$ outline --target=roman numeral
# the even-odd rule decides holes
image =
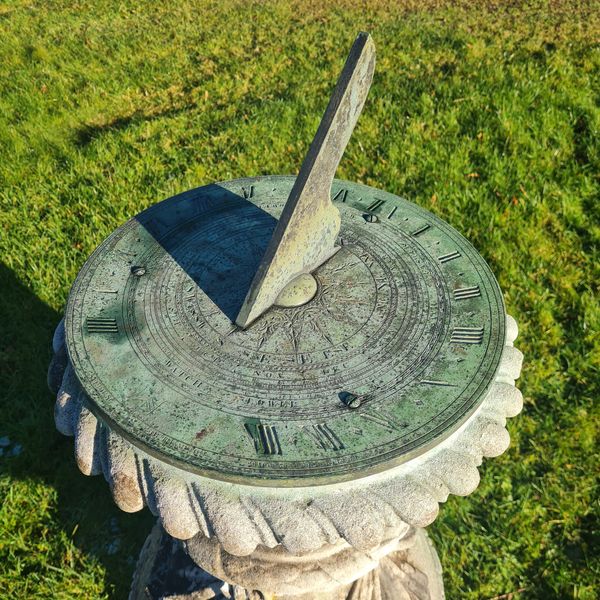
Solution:
[[[118,333],[118,328],[117,324],[116,319],[113,318],[97,317],[95,318],[87,318],[86,323],[88,333]]]
[[[440,263],[445,263],[460,257],[461,256],[460,252],[456,251],[437,257]]]
[[[313,438],[322,449],[327,450],[332,450],[336,451],[346,448],[342,442],[326,423],[321,423],[303,427],[303,430]]]
[[[460,344],[482,344],[484,328],[482,327],[459,327],[452,330],[450,342]]]
[[[249,188],[243,187],[242,188],[243,196],[246,200],[247,199],[254,197],[254,185],[250,185]]]
[[[454,300],[460,300],[477,297],[481,296],[479,285],[469,287],[456,289],[454,291]]]
[[[416,230],[411,233],[412,236],[418,236],[426,231],[432,227],[428,224],[423,225],[423,226]]]
[[[422,384],[435,386],[448,387],[457,387],[457,386],[444,381],[423,379],[419,382]]]
[[[348,191],[347,189],[342,188],[333,196],[332,201],[338,201],[345,202],[347,197]]]
[[[373,203],[372,204],[368,206],[367,211],[369,212],[373,212],[378,209],[382,207],[384,205],[385,201],[381,199],[375,199]]]
[[[281,446],[279,440],[275,426],[273,426],[266,424],[250,424],[246,423],[244,426],[248,434],[252,439],[257,454],[271,455],[282,454]]]
[[[400,431],[407,425],[400,421],[387,411],[380,409],[376,410],[360,412],[360,416],[379,425],[390,432]]]
[[[391,219],[394,215],[398,208],[396,205],[390,212],[387,217],[389,219]]]
[[[130,264],[133,258],[137,257],[137,253],[124,250],[115,247],[114,252],[117,254],[123,259],[127,261],[129,265]]]

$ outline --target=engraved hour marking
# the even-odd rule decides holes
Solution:
[[[327,424],[321,423],[303,427],[304,430],[324,449],[337,451],[345,448],[344,444],[340,440]]]
[[[116,253],[129,262],[130,260],[131,259],[136,257],[137,253],[124,250],[123,249],[115,248],[115,253]]]
[[[247,432],[253,441],[255,449],[258,454],[273,455],[277,454],[281,455],[282,452],[279,440],[275,426],[273,426],[266,424],[245,424],[244,426]]]
[[[423,233],[428,230],[431,226],[428,224],[423,225],[423,226],[416,230],[411,233],[412,236],[417,236]]]
[[[469,344],[482,344],[484,328],[482,327],[459,327],[452,330],[450,343]]]
[[[391,432],[398,431],[404,428],[405,424],[398,420],[387,411],[380,409],[361,412],[360,416],[381,426]]]
[[[454,290],[454,299],[459,300],[477,297],[481,296],[480,289],[478,285],[469,287],[457,289]]]
[[[368,206],[367,210],[368,212],[372,212],[382,207],[385,202],[384,200],[380,199],[375,199],[375,200],[372,204]]]
[[[113,294],[117,294],[118,292],[117,290],[101,289],[94,289],[93,291],[96,293]]]
[[[94,318],[87,318],[86,322],[87,328],[88,333],[118,333],[118,328],[117,324],[116,319],[113,318],[98,317]]]
[[[346,202],[348,191],[347,189],[341,188],[335,195],[332,200],[332,201],[336,201],[339,199],[342,203]]]
[[[158,402],[156,398],[150,395],[146,399],[142,401],[142,405],[147,412],[152,413],[154,412],[164,404],[164,402]]]
[[[458,387],[455,385],[444,381],[434,380],[429,380],[425,379],[420,381],[421,384],[446,387]]]
[[[250,185],[249,188],[243,187],[242,188],[244,198],[247,199],[254,197],[254,185]]]
[[[395,207],[394,207],[388,215],[387,218],[390,219],[393,217],[398,208],[397,206]]]
[[[452,252],[438,257],[438,259],[441,263],[445,263],[460,257],[461,256],[460,252],[456,251]]]

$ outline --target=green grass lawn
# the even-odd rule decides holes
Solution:
[[[490,264],[504,291],[507,307],[521,325],[518,346],[526,356],[520,386],[525,396],[524,412],[508,424],[513,443],[505,456],[484,463],[480,488],[468,498],[450,497],[430,530],[441,556],[448,598],[591,599],[599,597],[597,450],[600,349],[599,260],[600,218],[600,3],[567,1],[475,3],[424,2],[136,2],[15,0],[0,4],[0,435],[9,437],[0,460],[0,598],[126,598],[135,559],[153,520],[147,510],[130,516],[116,509],[103,478],[86,478],[76,470],[71,441],[54,431],[53,399],[44,384],[51,337],[63,309],[70,285],[88,255],[110,231],[150,204],[191,187],[239,176],[297,172],[352,41],[359,30],[371,31],[377,46],[378,64],[368,102],[338,171],[338,176],[393,191],[438,214],[470,239]]]

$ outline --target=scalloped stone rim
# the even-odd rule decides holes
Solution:
[[[384,472],[348,482],[315,487],[281,488],[249,486],[224,482],[186,472],[149,455],[122,438],[94,416],[69,362],[64,343],[64,320],[59,324],[53,338],[54,355],[48,371],[48,385],[56,393],[55,422],[60,433],[75,436],[75,457],[80,470],[87,475],[104,474],[117,505],[126,512],[135,512],[147,505],[171,536],[185,541],[199,535],[217,539],[225,551],[236,556],[248,556],[259,546],[273,548],[280,544],[289,552],[296,555],[314,551],[326,544],[335,544],[343,540],[358,550],[368,551],[377,547],[385,540],[406,535],[411,527],[424,527],[435,520],[440,506],[450,494],[467,495],[475,490],[479,482],[478,468],[484,457],[498,456],[508,448],[510,439],[506,426],[506,418],[515,416],[522,410],[523,398],[514,383],[520,374],[523,356],[513,345],[519,330],[514,319],[507,315],[506,342],[497,376],[481,406],[459,429],[433,449],[408,462]]]

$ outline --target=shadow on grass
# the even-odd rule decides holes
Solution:
[[[39,558],[38,574],[43,574],[47,567],[61,568],[65,545],[56,543],[63,531],[86,556],[102,565],[106,572],[106,588],[115,599],[127,596],[135,560],[153,520],[148,511],[130,515],[124,514],[114,505],[107,485],[102,477],[85,477],[77,469],[73,455],[73,440],[59,434],[55,429],[53,415],[53,398],[46,385],[46,370],[51,357],[51,338],[61,315],[42,301],[29,289],[21,283],[10,269],[0,263],[0,388],[0,437],[8,435],[11,445],[0,459],[0,477],[43,483],[56,491],[56,499],[50,513],[31,514],[32,522],[39,519],[39,528],[47,536],[53,538],[51,554]],[[28,554],[29,561],[38,552],[35,539],[25,539],[26,548],[15,548],[15,553]],[[18,444],[23,448],[17,456],[9,455]],[[27,577],[27,572],[21,572],[19,577]]]
[[[130,114],[113,118],[103,123],[87,123],[80,127],[75,133],[75,143],[77,147],[83,148],[107,132],[116,132],[124,130],[131,126],[146,122],[150,122],[158,119],[176,116],[182,113],[190,111],[190,105],[174,106],[167,108],[156,109],[152,111],[136,110]]]

